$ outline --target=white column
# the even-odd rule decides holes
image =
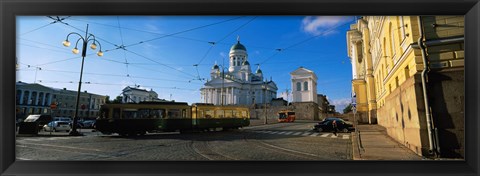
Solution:
[[[27,101],[27,105],[28,105],[32,104],[30,103],[32,92],[33,91],[29,91],[29,93]]]
[[[23,102],[24,95],[24,91],[22,89],[21,91],[19,104],[22,104]]]
[[[44,92],[43,91],[42,104],[40,105],[44,106],[45,105],[46,93]]]
[[[37,92],[35,102],[33,102],[33,105],[38,105],[39,101],[39,100],[38,97],[39,99],[39,94],[41,93]]]
[[[352,49],[351,59],[352,67],[352,75],[353,79],[357,79],[357,75],[356,60],[357,60],[356,47],[355,47],[356,45],[353,41],[351,45]]]

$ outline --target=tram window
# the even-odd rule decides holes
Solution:
[[[138,111],[135,109],[124,109],[122,113],[122,118],[125,119],[134,119],[139,118]]]
[[[180,109],[170,109],[169,108],[167,117],[170,118],[181,118],[181,114]]]
[[[241,111],[242,115],[242,119],[243,118],[249,117],[247,115],[247,111]]]
[[[214,111],[212,110],[205,110],[205,118],[213,118],[214,116]]]
[[[236,110],[233,110],[233,117],[236,118],[240,117],[240,113]]]
[[[223,118],[224,116],[224,110],[216,110],[215,116],[216,115],[215,117],[218,118]]]
[[[204,111],[200,110],[197,110],[196,113],[196,118],[204,118],[205,116],[204,115]]]
[[[233,116],[233,111],[231,110],[225,110],[225,117],[228,118],[232,118]]]
[[[118,108],[114,108],[113,111],[113,118],[115,119],[119,119],[120,117],[120,109]]]
[[[150,109],[139,109],[138,112],[138,118],[150,118]]]
[[[182,109],[182,117],[185,118],[186,116],[186,109]]]
[[[153,109],[151,110],[150,111],[150,117],[153,118],[163,118],[165,117],[165,113],[166,113],[165,109]]]
[[[100,111],[100,118],[109,118],[109,109],[107,108],[102,108]]]

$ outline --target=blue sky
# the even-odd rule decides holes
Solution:
[[[88,48],[84,66],[82,90],[112,97],[120,95],[123,88],[127,86],[140,85],[140,88],[152,89],[158,93],[160,98],[192,103],[200,101],[200,89],[204,83],[199,78],[209,79],[210,68],[216,63],[228,65],[228,53],[231,46],[236,43],[238,37],[243,45],[247,47],[248,59],[254,71],[259,63],[265,78],[274,80],[279,88],[278,95],[291,88],[289,73],[302,66],[315,72],[318,78],[318,93],[327,95],[331,103],[337,105],[337,111],[341,112],[350,99],[352,73],[346,47],[346,32],[354,21],[354,17],[318,16],[174,16],[62,16],[17,16],[17,60],[19,67],[17,74],[17,81],[31,83],[35,82],[51,87],[77,90],[81,63],[81,55],[72,53],[77,36],[71,35],[69,41],[73,44],[69,47],[64,47],[62,43],[70,32],[76,32],[84,36],[87,24],[89,25],[88,32],[94,35],[101,45],[104,56],[99,58],[94,50]]]

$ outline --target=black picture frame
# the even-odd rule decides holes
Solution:
[[[479,0],[315,0],[174,0],[18,0],[0,0],[1,21],[0,26],[0,55],[0,157],[0,172],[2,176],[13,175],[197,175],[315,175],[454,175],[473,176],[479,175],[479,108],[479,76],[480,20],[480,5]],[[466,93],[465,100],[465,160],[421,161],[297,161],[237,161],[233,162],[207,161],[142,161],[132,162],[82,161],[15,161],[15,154],[15,54],[16,50],[15,31],[15,15],[465,15],[465,89]]]

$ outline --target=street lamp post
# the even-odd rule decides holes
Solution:
[[[78,36],[79,37],[76,42],[75,48],[71,51],[75,54],[76,54],[80,53],[77,47],[79,42],[82,41],[82,60],[80,76],[76,100],[75,111],[74,118],[73,116],[72,128],[69,134],[75,136],[81,135],[77,130],[77,126],[76,128],[77,122],[80,96],[82,80],[84,61],[86,55],[86,51],[87,45],[91,40],[92,42],[90,48],[94,51],[97,47],[97,43],[100,47],[100,48],[98,52],[97,53],[98,56],[103,56],[103,54],[100,43],[98,42],[93,34],[88,34],[88,23],[87,25],[85,35],[84,37],[78,33],[74,32],[69,33],[67,36],[65,41],[63,41],[63,45],[68,48],[70,45],[69,39],[68,41],[69,36],[73,34]]]

